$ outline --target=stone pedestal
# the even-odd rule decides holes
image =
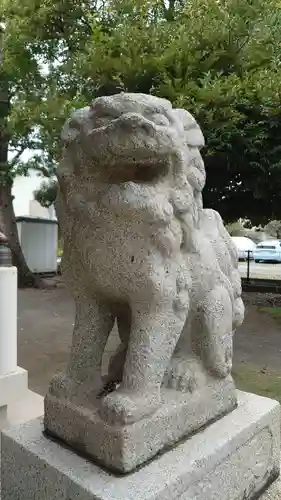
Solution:
[[[4,266],[0,260],[0,377],[4,376],[17,370],[17,268],[12,266]]]
[[[9,404],[9,407],[5,406],[0,408],[0,430],[8,428],[12,426],[18,425],[31,420],[37,418],[43,414],[43,401],[44,401],[42,396],[29,390],[25,390],[20,399]],[[0,477],[0,500],[1,500],[1,475]],[[0,453],[1,451],[1,440],[0,442]],[[1,457],[0,459],[0,468],[1,466]]]
[[[254,395],[238,392],[239,405],[234,411],[168,451],[163,453],[135,472],[122,476],[110,473],[67,448],[45,436],[41,419],[4,432],[2,436],[2,500],[79,500],[144,500],[148,499],[159,500],[250,500],[258,497],[279,475],[280,446],[280,405],[274,401]]]
[[[16,367],[18,368],[13,372],[0,376],[0,407],[6,406],[15,401],[23,397],[24,393],[28,391],[28,372],[20,367]]]
[[[16,425],[38,417],[43,414],[43,398],[39,395],[28,390],[28,372],[17,366],[17,268],[12,266],[11,253],[7,245],[7,240],[1,232],[0,234],[0,429],[8,428],[12,425]]]
[[[28,372],[17,366],[17,268],[11,265],[11,255],[4,235],[0,232],[0,429],[7,425],[9,417],[9,409],[11,404],[26,397],[28,392]]]
[[[237,404],[236,390],[231,376],[221,380],[209,378],[209,384],[191,394],[171,389],[161,388],[161,404],[158,411],[134,423],[121,426],[108,422],[100,416],[99,408],[96,404],[91,407],[86,399],[87,406],[83,406],[83,401],[79,402],[52,396],[49,392],[45,399],[45,428],[48,434],[63,441],[74,449],[85,454],[91,459],[103,465],[106,469],[121,473],[128,473],[146,462],[162,450],[172,446],[185,436],[190,436],[211,422],[217,420],[234,409]]]
[[[14,402],[27,396],[28,388],[28,372],[20,367],[16,367],[18,368],[13,372],[0,376],[0,429],[6,427],[8,424],[9,416],[8,416],[10,407]]]
[[[16,426],[42,416],[44,411],[44,398],[40,395],[30,390],[26,390],[18,399],[10,404],[6,407],[5,418],[1,423],[0,419],[0,429],[4,429],[12,426]]]

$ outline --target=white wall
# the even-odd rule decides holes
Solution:
[[[32,219],[25,218],[17,222],[19,233],[21,246],[27,263],[31,271],[36,272],[56,272],[57,268],[57,256],[58,234],[57,222],[43,221],[39,221]]]
[[[14,201],[13,201],[15,213],[16,216],[30,216],[46,218],[55,218],[53,206],[49,209],[42,207],[39,203],[34,200],[34,191],[39,188],[42,182],[42,177],[38,176],[37,172],[31,169],[28,177],[20,176],[15,178],[12,193],[14,197]]]
[[[12,193],[14,196],[14,208],[16,216],[28,216],[30,213],[30,201],[34,199],[34,195],[33,194],[34,190],[38,189],[42,181],[42,177],[38,177],[37,172],[31,170],[29,176],[27,177],[20,176],[15,178]]]
[[[32,217],[54,219],[56,220],[56,216],[54,206],[52,206],[47,208],[42,206],[35,200],[31,200],[29,203],[29,215]]]

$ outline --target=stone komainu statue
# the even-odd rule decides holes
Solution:
[[[55,376],[50,387],[50,396],[93,405],[98,408],[100,417],[111,424],[128,425],[154,414],[161,403],[161,390],[168,389],[190,394],[230,375],[232,360],[232,337],[234,329],[242,323],[244,315],[236,250],[217,212],[203,209],[201,194],[205,183],[205,169],[200,153],[204,140],[200,129],[193,117],[185,110],[173,109],[169,101],[148,95],[124,93],[94,100],[92,105],[74,112],[64,127],[62,134],[64,149],[58,171],[59,189],[57,211],[64,243],[62,266],[64,277],[75,299],[76,315],[70,358],[66,372]],[[102,378],[101,371],[103,352],[116,319],[121,344],[110,362],[107,381]],[[113,383],[113,392],[103,391],[107,383]]]

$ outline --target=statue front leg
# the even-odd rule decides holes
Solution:
[[[129,424],[141,419],[157,410],[160,403],[160,390],[162,381],[185,321],[185,313],[179,314],[174,310],[173,301],[158,304],[148,309],[149,299],[144,302],[133,304],[131,332],[121,384],[119,388],[105,397],[102,402],[101,412],[102,416],[112,423]]]
[[[193,393],[198,389],[206,385],[207,381],[206,372],[199,357],[193,352],[191,342],[191,332],[196,328],[191,313],[188,317],[186,321],[166,373],[164,378],[163,385],[168,388],[175,389],[184,393]]]
[[[65,397],[67,398],[76,397],[80,394],[84,396],[91,394],[95,398],[103,388],[103,383],[101,373],[102,358],[108,337],[114,325],[114,317],[111,312],[108,304],[96,298],[89,298],[82,294],[76,298],[76,315],[72,341],[70,359],[65,373],[56,374],[51,381],[50,392],[58,397]]]
[[[206,369],[213,375],[220,378],[224,378],[231,373],[232,367],[233,341],[233,307],[231,299],[227,290],[223,287],[217,287],[208,293],[203,301],[201,309],[201,316],[202,330],[194,333],[195,335],[193,341],[196,346],[196,350],[201,358]]]

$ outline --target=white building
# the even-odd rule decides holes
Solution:
[[[42,182],[42,177],[39,177],[36,171],[30,171],[29,177],[17,177],[14,182],[12,193],[14,197],[13,201],[17,224],[20,243],[26,260],[29,267],[33,272],[42,273],[56,272],[57,268],[58,227],[54,207],[46,208],[42,207],[38,202],[34,200],[34,191],[39,188]]]
[[[47,219],[56,219],[55,211],[53,206],[49,208],[45,208],[40,205],[34,198],[34,191],[39,188],[42,182],[42,177],[38,176],[37,172],[31,169],[28,177],[19,176],[15,178],[12,193],[14,197],[13,203],[16,217],[24,216],[37,217]]]

